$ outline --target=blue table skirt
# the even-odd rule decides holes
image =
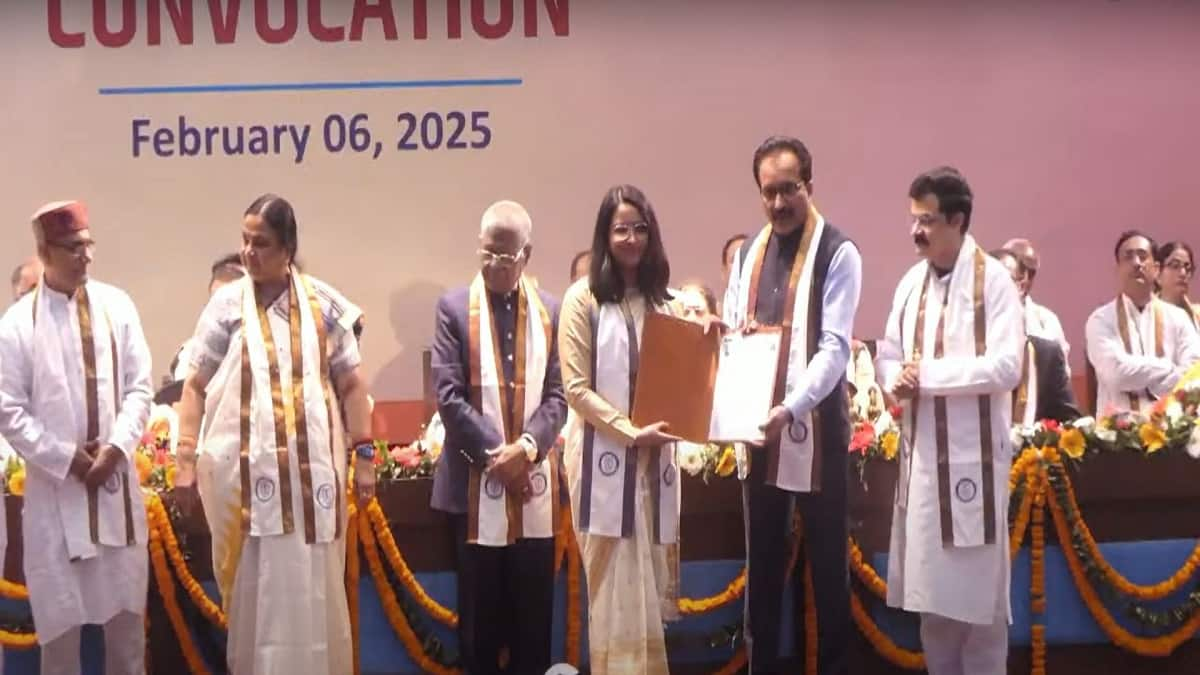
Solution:
[[[1046,634],[1049,645],[1107,643],[1106,637],[1091,617],[1076,591],[1060,548],[1049,546],[1046,552]],[[388,623],[371,578],[365,575],[360,581],[360,632],[362,643],[361,662],[363,675],[419,673]],[[1112,565],[1134,583],[1151,584],[1165,580],[1183,565],[1196,543],[1192,539],[1101,544],[1101,550]],[[668,644],[675,647],[671,654],[672,663],[713,663],[726,661],[732,653],[728,646],[710,647],[706,639],[741,618],[741,601],[702,616],[687,617],[668,626]],[[682,565],[682,593],[689,597],[706,597],[722,591],[742,567],[742,560],[691,561]],[[1016,647],[1030,644],[1030,555],[1027,547],[1019,553],[1012,571],[1013,624],[1010,629],[1010,643]],[[916,617],[884,607],[881,602],[871,600],[868,604],[878,624],[900,645],[913,650],[919,647]],[[426,591],[442,605],[454,606],[455,576],[451,572],[417,574]],[[85,675],[102,675],[102,644],[99,629],[85,627],[82,649]],[[4,651],[4,672],[10,675],[35,675],[38,671],[38,649],[26,651]],[[565,573],[557,580],[554,634],[554,659],[563,661],[565,624]],[[1150,606],[1159,609],[1180,603],[1196,585],[1187,583],[1180,593]],[[28,604],[0,599],[0,607],[8,616],[28,612]],[[438,634],[452,651],[457,643],[452,631],[428,619],[428,625],[435,626]],[[886,577],[886,555],[878,555],[872,560],[881,576]],[[789,611],[785,613],[784,636],[793,635]],[[205,588],[215,599],[216,587],[210,584]],[[585,616],[583,656],[587,657]],[[1117,610],[1114,615],[1132,629]],[[790,605],[791,592],[785,594],[785,603]]]

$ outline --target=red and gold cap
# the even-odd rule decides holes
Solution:
[[[72,233],[89,228],[86,206],[81,202],[72,200],[52,202],[41,207],[33,215],[31,220],[40,225],[47,239],[60,239]]]

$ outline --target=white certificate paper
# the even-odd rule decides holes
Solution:
[[[761,331],[747,335],[732,333],[722,339],[714,390],[709,436],[711,441],[730,442],[745,442],[760,445],[765,441],[759,426],[764,423],[770,410],[775,382],[781,334],[777,331]]]

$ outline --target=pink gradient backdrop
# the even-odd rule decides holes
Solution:
[[[423,43],[404,37],[410,3],[395,2],[402,40],[388,44],[373,27],[364,43],[320,44],[303,34],[284,46],[266,46],[245,32],[234,45],[216,45],[198,16],[194,46],[146,47],[144,26],[129,48],[59,50],[46,37],[45,6],[0,8],[0,33],[8,66],[0,74],[0,120],[5,146],[0,158],[0,243],[11,266],[31,247],[25,219],[41,202],[73,195],[89,200],[101,245],[95,275],[128,288],[140,306],[159,375],[196,321],[210,260],[238,245],[240,213],[254,196],[269,189],[291,197],[301,217],[301,255],[310,271],[340,287],[367,310],[366,365],[377,398],[419,397],[419,351],[431,333],[433,302],[441,288],[466,282],[472,273],[479,214],[495,198],[526,202],[535,219],[534,273],[554,292],[565,287],[569,256],[588,242],[599,198],[613,182],[633,182],[646,190],[660,215],[677,280],[696,275],[717,283],[719,246],[729,234],[761,227],[762,215],[750,171],[751,151],[770,132],[804,138],[815,155],[816,198],[822,211],[860,244],[867,268],[856,333],[867,338],[881,331],[895,283],[914,258],[906,227],[906,185],[918,171],[946,162],[963,169],[978,195],[973,231],[988,248],[1021,234],[1038,242],[1044,260],[1035,295],[1059,314],[1082,365],[1082,326],[1089,311],[1113,294],[1111,246],[1118,231],[1132,226],[1199,244],[1194,207],[1200,151],[1200,49],[1196,49],[1197,3],[1064,0],[1052,3],[846,2],[576,2],[571,3],[569,37],[448,40],[434,28]],[[397,111],[490,110],[495,138],[486,151],[389,153],[377,160],[310,149],[303,165],[286,158],[135,159],[130,156],[129,120],[143,115],[168,123],[180,114],[211,123],[304,121],[317,125],[329,112],[370,112],[376,133],[389,139]],[[511,76],[525,78],[516,88],[120,97],[98,97],[96,87],[152,84]],[[68,22],[87,24],[90,4],[64,0]],[[326,3],[327,23],[345,22],[350,3]],[[430,3],[430,26],[439,26],[445,11]],[[243,30],[251,24],[252,2],[242,7]]]

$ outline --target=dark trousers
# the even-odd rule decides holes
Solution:
[[[822,675],[843,675],[848,672],[848,654],[851,627],[847,546],[846,451],[843,447],[839,452],[825,452],[822,457],[822,492],[807,494],[793,494],[765,484],[767,465],[765,452],[752,448],[751,472],[743,484],[743,501],[747,547],[748,580],[745,615],[745,637],[752,673],[802,672],[804,652],[805,563],[811,564],[818,628],[818,672]],[[803,521],[803,542],[792,575],[796,637],[796,658],[784,658],[780,653],[785,577],[792,550],[792,514],[795,506],[799,507]]]
[[[459,625],[458,632],[462,662],[468,675],[542,675],[550,668],[554,588],[553,539],[522,539],[505,548],[466,544],[467,518],[465,514],[453,516],[457,556]],[[499,662],[500,651],[506,646],[509,652],[507,667],[501,668]]]

